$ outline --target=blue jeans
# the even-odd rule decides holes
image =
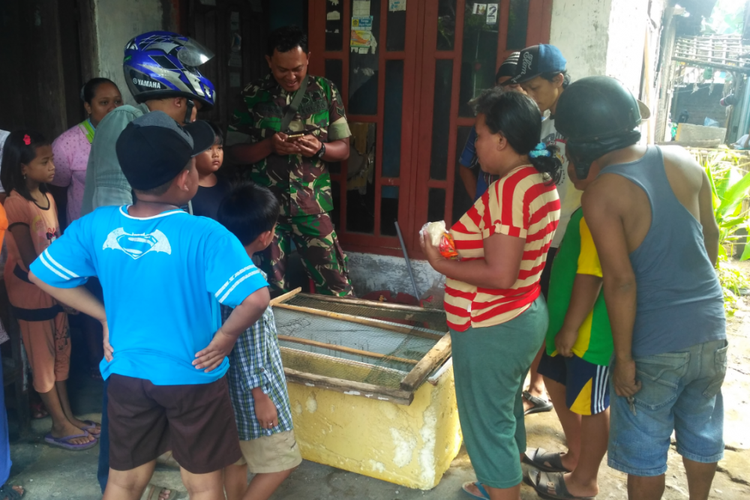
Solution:
[[[107,407],[108,403],[108,390],[109,380],[104,380],[102,413],[101,426],[101,432],[99,440],[99,456],[97,478],[101,488],[102,494],[105,491],[108,479],[109,467],[109,438],[108,415]]]
[[[716,463],[723,457],[723,401],[721,391],[727,365],[727,340],[714,340],[680,351],[635,358],[636,376],[643,386],[630,405],[627,398],[615,395],[614,387],[611,388],[611,423],[608,452],[608,463],[610,467],[628,474],[646,477],[663,475],[667,469],[667,458],[672,431],[675,431],[678,453],[687,459],[701,463]]]

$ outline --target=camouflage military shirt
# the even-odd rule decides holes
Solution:
[[[270,188],[281,202],[281,216],[292,217],[325,213],[333,209],[330,176],[324,160],[295,155],[281,156],[273,154],[253,165],[249,175],[250,180]],[[291,132],[311,131],[321,142],[326,143],[346,138],[351,135],[346,119],[344,107],[337,89],[332,82],[324,78],[307,75],[308,82],[306,92],[297,111],[289,126]],[[234,112],[233,129],[249,135],[249,143],[256,143],[270,137],[280,129],[282,119],[295,94],[286,92],[276,81],[270,73],[266,78],[252,83],[243,90],[242,95],[246,109],[240,109]]]

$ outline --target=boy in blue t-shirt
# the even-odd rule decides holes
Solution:
[[[254,499],[267,499],[303,460],[294,435],[292,417],[273,311],[270,305],[261,318],[239,338],[230,356],[230,367],[228,375],[231,398],[239,433],[243,459],[224,469],[224,476],[227,500]],[[267,248],[272,241],[280,209],[278,200],[268,188],[253,184],[246,184],[235,189],[225,198],[218,210],[218,221],[237,237],[250,256]],[[247,468],[255,475],[247,486]]]
[[[110,472],[104,498],[139,499],[153,472],[156,458],[170,448],[181,467],[183,482],[190,493],[200,492],[223,498],[222,469],[240,459],[241,453],[225,375],[229,366],[227,358],[240,334],[263,314],[269,302],[267,284],[236,238],[214,220],[191,216],[178,208],[192,199],[199,185],[194,157],[214,144],[214,133],[205,121],[181,126],[163,112],[151,112],[130,123],[117,140],[117,154],[123,173],[137,195],[135,205],[103,207],[76,221],[31,265],[30,279],[61,302],[102,321],[105,334],[105,357],[100,366],[103,377],[108,380],[110,448]],[[101,281],[106,308],[82,286],[93,275]],[[221,325],[220,304],[235,308],[230,317]]]

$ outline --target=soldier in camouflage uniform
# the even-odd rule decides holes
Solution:
[[[333,209],[330,177],[326,163],[348,159],[350,131],[346,120],[345,111],[336,87],[328,79],[307,75],[308,55],[307,38],[298,27],[285,27],[273,32],[269,38],[267,60],[272,74],[247,86],[242,93],[245,106],[235,111],[232,129],[250,136],[247,143],[233,146],[227,153],[231,161],[240,164],[252,164],[241,174],[246,178],[269,188],[281,202],[281,212],[273,243],[261,256],[261,266],[268,276],[274,293],[289,291],[285,274],[287,257],[293,240],[318,293],[348,297],[353,292],[346,265],[346,257],[340,246],[328,212]],[[283,119],[304,79],[308,80],[306,91],[286,130],[280,130]],[[305,132],[304,138],[290,139],[289,135]]]

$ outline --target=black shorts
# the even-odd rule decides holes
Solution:
[[[242,457],[234,414],[229,396],[226,376],[210,384],[190,385],[155,385],[147,380],[112,374],[109,379],[108,392],[108,403],[110,446],[110,468],[120,471],[132,470],[153,460],[171,448],[175,460],[190,473],[201,474],[217,471],[238,461]]]

